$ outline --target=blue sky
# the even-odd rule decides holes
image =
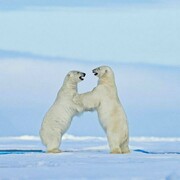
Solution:
[[[157,1],[149,0],[145,1],[141,0],[111,0],[110,4],[108,0],[86,0],[71,0],[67,1],[47,0],[42,1],[36,0],[16,0],[12,1],[0,1],[0,82],[1,86],[0,91],[0,136],[29,134],[38,135],[41,123],[44,115],[53,102],[67,72],[73,69],[78,70],[85,71],[87,74],[86,80],[79,85],[79,93],[90,91],[97,83],[97,79],[92,75],[91,70],[96,67],[103,64],[110,65],[115,72],[116,81],[119,95],[128,117],[131,136],[179,136],[179,114],[180,98],[179,94],[180,90],[179,82],[180,72],[180,4],[176,1],[171,1],[161,0]],[[95,113],[85,113],[80,117],[74,119],[71,127],[68,132],[77,135],[85,135],[100,136],[104,134],[98,122],[97,114]],[[155,65],[144,65],[147,64],[157,64]]]
[[[1,6],[0,8],[4,10],[9,10],[25,9],[31,7],[55,7],[53,6],[60,7],[98,7],[96,6],[102,7],[124,5],[148,5],[165,5],[178,5],[176,4],[180,1],[176,0],[170,0],[172,1],[166,0],[110,0],[112,1],[106,0],[98,0],[100,1],[94,0],[85,0],[87,1],[81,0],[67,0],[69,1],[63,0],[46,0],[42,1],[38,0],[30,0],[32,1],[26,0],[8,0],[10,1],[1,0]]]
[[[85,80],[78,85],[78,92],[81,93],[90,91],[97,85],[97,79],[91,72],[93,68],[98,67],[101,63],[98,62],[89,64],[80,62],[54,61],[38,61],[33,59],[7,59],[0,61],[0,82],[1,86],[0,91],[0,136],[29,135],[38,135],[39,131],[44,115],[53,103],[56,97],[57,93],[61,86],[64,78],[68,71],[75,69],[83,71],[87,74]],[[114,64],[108,63],[107,65],[111,66],[114,71],[119,97],[127,115],[130,129],[130,136],[164,136],[179,137],[180,133],[179,129],[180,125],[179,121],[180,117],[179,109],[180,105],[180,98],[179,94],[180,90],[179,82],[180,72],[180,68],[175,67],[161,66],[118,64],[120,63]],[[96,112],[86,112],[81,116],[75,117],[69,130],[68,133],[76,135],[104,136],[104,133],[98,121],[98,117]]]
[[[27,1],[17,0],[9,3],[11,1],[1,1],[0,16],[0,49],[9,51],[28,52],[33,54],[37,54],[41,56],[55,56],[74,59],[80,59],[84,61],[104,61],[136,63],[140,62],[147,63],[171,65],[180,65],[180,47],[179,43],[180,35],[180,7],[178,1],[173,1],[169,2],[164,0],[160,1],[155,1],[151,0],[147,1],[140,0],[136,1],[121,1],[113,0],[110,5],[108,1],[99,1],[99,2],[87,0],[85,4],[83,0],[69,1]]]

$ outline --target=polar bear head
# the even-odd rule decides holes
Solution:
[[[74,83],[78,83],[84,80],[84,77],[87,75],[83,72],[77,71],[70,71],[67,75],[65,79],[65,81],[71,82]]]
[[[92,71],[94,74],[96,76],[100,78],[102,78],[106,76],[107,77],[113,77],[113,72],[111,68],[107,66],[102,66],[98,67],[92,70]]]

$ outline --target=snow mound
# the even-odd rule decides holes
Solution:
[[[180,142],[180,138],[178,137],[131,137],[130,140],[132,142]],[[107,141],[106,137],[102,137],[88,136],[76,136],[68,134],[65,134],[62,139],[66,141],[66,140],[69,141]],[[31,141],[40,141],[40,137],[38,136],[23,135],[23,136],[4,137],[0,137],[0,140],[5,140],[3,141],[10,140],[14,140]]]

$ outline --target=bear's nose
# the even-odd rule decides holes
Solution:
[[[86,75],[86,73],[83,73],[84,78]]]

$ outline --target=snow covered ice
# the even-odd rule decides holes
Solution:
[[[102,137],[78,137],[66,134],[63,139],[61,148],[64,152],[57,154],[49,154],[45,153],[39,137],[31,136],[9,137],[0,137],[0,179],[133,179],[131,180],[140,179],[165,179],[169,180],[180,179],[180,138],[166,138],[144,137],[134,137],[130,138],[130,146],[132,153],[123,155],[113,154],[109,154],[109,149],[107,143],[106,138]]]

